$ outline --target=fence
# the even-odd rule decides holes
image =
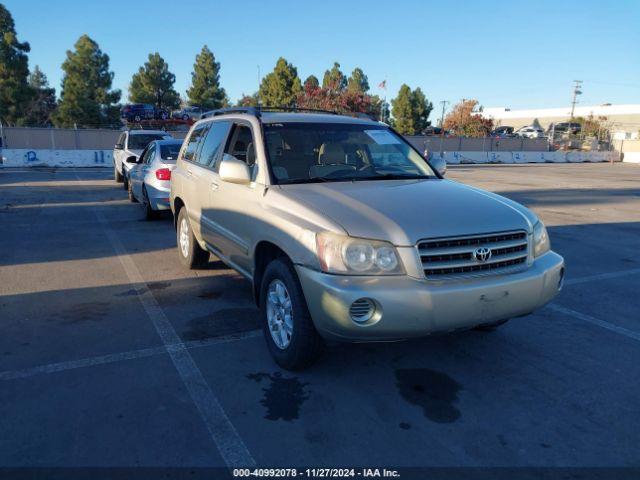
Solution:
[[[548,141],[545,139],[515,138],[495,138],[489,137],[479,138],[457,137],[425,136],[406,136],[407,140],[415,147],[421,151],[426,150],[433,152],[462,151],[486,152],[497,151],[548,151]]]
[[[20,127],[5,127],[0,130],[0,147],[15,149],[50,150],[112,150],[121,131],[106,129],[67,129]],[[177,138],[184,138],[186,131],[172,131],[168,133]]]

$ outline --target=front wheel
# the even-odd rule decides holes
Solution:
[[[284,258],[278,258],[269,263],[262,278],[260,294],[260,301],[261,317],[264,336],[269,350],[276,363],[281,367],[288,370],[299,370],[309,367],[318,359],[324,349],[324,342],[316,330],[310,315],[299,280],[291,262]]]
[[[209,261],[209,252],[201,248],[192,232],[186,208],[182,207],[179,212],[177,224],[177,241],[179,257],[181,264],[190,269],[195,269],[203,266]]]

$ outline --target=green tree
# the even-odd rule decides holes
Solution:
[[[346,88],[347,84],[347,80],[344,74],[340,69],[340,65],[338,62],[334,62],[334,64],[331,70],[326,70],[324,74],[322,87],[326,89],[337,91],[342,91]]]
[[[401,134],[406,135],[414,135],[416,130],[413,93],[408,85],[402,84],[396,98],[391,101],[394,124],[395,129]]]
[[[27,80],[29,75],[27,54],[31,49],[27,42],[22,43],[18,41],[13,18],[8,10],[4,5],[0,3],[0,120],[12,124],[19,122],[24,114],[24,109],[31,97],[31,92]]]
[[[129,100],[136,103],[150,103],[155,105],[160,108],[177,108],[180,104],[180,99],[179,95],[173,88],[175,81],[175,75],[169,71],[168,65],[158,52],[148,55],[148,60],[144,65],[140,67],[137,73],[133,75],[129,88]]]
[[[412,93],[413,114],[415,133],[418,134],[422,133],[425,128],[430,125],[428,118],[433,108],[432,103],[426,99],[425,95],[418,86]]]
[[[370,88],[367,77],[364,73],[361,68],[355,68],[348,79],[347,84],[347,90],[351,92],[364,94],[368,92]]]
[[[225,90],[220,85],[220,63],[215,61],[214,55],[206,45],[205,45],[197,56],[192,75],[192,84],[187,93],[190,104],[199,106],[209,110],[221,108],[228,103],[228,101]]]
[[[297,69],[291,64],[280,56],[273,71],[264,77],[261,83],[259,91],[259,98],[264,106],[278,107],[283,106],[291,106],[295,105],[297,96],[302,92],[302,85],[297,73]]]
[[[28,125],[43,126],[51,124],[51,118],[57,106],[56,102],[55,89],[49,87],[48,81],[46,75],[36,66],[34,70],[29,76],[28,83],[32,93],[31,98],[25,109],[25,114],[24,123]]]
[[[114,73],[109,71],[109,57],[101,51],[97,43],[85,34],[76,42],[74,51],[67,51],[67,57],[62,65],[63,75],[61,96],[58,108],[53,117],[55,125],[60,127],[83,126],[101,126],[119,123],[119,102],[121,94],[120,90],[111,90]]]
[[[304,83],[304,88],[307,89],[312,89],[319,88],[319,82],[318,78],[313,75],[309,75],[311,76],[308,76]]]

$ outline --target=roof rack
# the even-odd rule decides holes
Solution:
[[[329,110],[307,108],[292,106],[294,107],[250,106],[245,107],[231,107],[214,110],[204,113],[201,118],[207,118],[215,116],[230,114],[243,114],[252,115],[260,119],[262,112],[296,112],[321,113],[335,115],[344,115],[376,121],[378,121],[367,113],[359,112],[341,112]]]

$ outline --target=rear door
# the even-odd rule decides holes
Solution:
[[[227,136],[231,126],[231,122],[223,120],[213,121],[202,143],[202,148],[198,160],[198,164],[205,172],[201,178],[199,194],[202,208],[201,223],[203,239],[215,250],[220,251],[225,237],[221,233],[221,226],[219,222],[220,213],[212,202],[212,197],[219,187],[219,178],[215,169],[222,154]]]
[[[184,168],[178,173],[182,175],[181,182],[182,189],[181,194],[184,201],[193,231],[198,238],[201,238],[201,217],[202,201],[201,203],[203,175],[206,174],[206,170],[201,167],[198,162],[202,141],[211,124],[204,123],[194,127],[189,136],[185,141],[182,156],[184,163]]]

